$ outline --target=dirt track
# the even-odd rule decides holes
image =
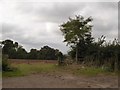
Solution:
[[[63,75],[46,74],[32,74],[32,75],[20,77],[13,77],[3,78],[3,88],[117,88],[118,86],[118,80],[117,76],[101,76],[103,75],[94,77],[76,76],[74,76],[69,74]]]

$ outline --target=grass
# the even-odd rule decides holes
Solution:
[[[18,65],[12,64],[12,67],[17,68],[15,70],[11,71],[3,72],[3,77],[7,77],[18,76],[23,76],[28,75],[34,73],[42,73],[47,72],[45,73],[53,72],[55,70],[56,66],[53,64],[43,64],[40,63],[36,64],[16,64]]]
[[[99,66],[99,68],[93,67],[85,67],[83,68],[79,65],[73,65],[69,66],[65,66],[57,69],[60,71],[66,73],[77,75],[80,76],[78,75],[90,76],[103,75],[117,75],[117,73],[108,71],[108,70],[100,68]]]
[[[2,78],[2,72],[0,70],[0,78]]]
[[[44,63],[46,64],[40,63],[36,63],[32,64],[12,64],[12,68],[13,67],[18,69],[12,70],[14,71],[3,72],[3,77],[12,77],[23,76],[36,73],[58,73],[62,74],[66,73],[70,74],[79,75],[94,76],[100,74],[112,74],[112,72],[109,72],[101,68],[88,67],[82,68],[78,65],[77,66],[73,65],[69,66],[57,66],[59,65]]]
[[[87,68],[74,70],[74,72],[73,73],[77,75],[82,75],[93,76],[101,74],[109,74],[111,73],[101,68],[89,67],[85,67]]]

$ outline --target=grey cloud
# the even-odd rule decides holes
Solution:
[[[2,26],[2,30],[3,38],[6,37],[4,38],[9,37],[10,37],[14,39],[20,39],[18,40],[23,39],[32,39],[34,35],[32,36],[30,35],[35,33],[31,33],[34,32],[35,32],[34,29],[29,28],[30,26],[24,28],[20,25],[13,24],[7,23],[3,23]],[[47,35],[48,34],[43,32],[45,31],[43,28],[42,30],[38,30],[38,32],[36,34],[40,36],[38,37],[43,37]],[[31,30],[32,32],[30,32]]]
[[[17,26],[11,24],[3,23],[2,24],[2,33],[5,34],[9,33],[14,32],[14,30],[18,28]]]
[[[22,2],[20,3],[16,3],[16,12],[19,12],[20,15],[27,15],[29,19],[33,18],[32,21],[28,22],[25,26],[23,23],[16,24],[15,22],[14,24],[8,23],[3,23],[3,37],[4,39],[9,38],[19,42],[22,45],[28,50],[30,50],[30,48],[35,48],[40,49],[41,46],[48,45],[52,47],[57,48],[64,52],[65,54],[68,49],[68,47],[66,47],[65,43],[61,42],[63,41],[63,37],[62,34],[59,29],[59,25],[66,21],[67,21],[69,16],[73,17],[76,14],[83,14],[83,16],[87,17],[92,16],[93,18],[93,23],[94,27],[93,28],[93,32],[92,32],[95,38],[97,38],[102,35],[108,36],[106,37],[109,39],[113,39],[111,38],[117,37],[117,32],[116,34],[117,28],[117,4],[115,3],[88,3],[90,2],[85,3],[75,2],[69,3],[65,2],[61,3],[54,2],[48,3],[39,3],[33,2],[35,3],[29,2]],[[52,27],[50,27],[50,31],[47,31],[45,26],[44,23],[52,23]],[[27,17],[26,18],[23,19],[26,19]]]
[[[100,7],[106,9],[107,7],[107,11],[109,9],[117,10],[118,6],[118,2],[99,2],[99,4],[96,4]]]
[[[109,32],[114,31],[112,30],[118,31],[117,22],[116,20],[112,19],[110,19],[112,20],[108,22],[104,20],[98,19],[99,20],[95,19],[93,26],[94,24],[93,29],[93,30],[95,33],[97,35],[101,33],[104,34],[109,34]],[[116,22],[115,23],[115,21],[116,21]]]
[[[22,37],[19,35],[24,34],[19,31],[21,30],[18,26],[11,24],[3,23],[2,26],[2,38],[5,39],[9,38],[13,39],[17,39],[17,37]]]
[[[118,27],[118,23],[117,21],[118,17],[117,19],[118,14],[117,7],[118,6],[117,3],[111,2],[104,2],[100,3],[94,3],[88,4],[89,8],[91,6],[90,10],[88,7],[87,9],[89,10],[86,10],[86,14],[87,16],[90,15],[93,17],[93,29],[92,31],[95,38],[97,38],[101,36],[101,35],[105,35],[107,38],[109,40],[116,37],[117,39]]]
[[[3,33],[3,37],[4,41],[6,39],[13,39],[11,40],[19,42],[20,45],[24,45],[22,46],[25,47],[27,50],[28,52],[31,48],[35,48],[40,49],[42,46],[47,45],[48,45],[55,48],[60,49],[63,53],[67,53],[66,52],[68,49],[68,47],[66,47],[65,43],[63,43],[61,38],[63,37],[56,35],[54,34],[56,33],[52,33],[52,35],[55,35],[53,36],[52,37],[50,33],[45,33],[47,34],[41,33],[39,31],[39,33],[32,36],[31,37],[29,32],[27,33],[28,35],[28,37],[24,37],[26,36],[25,29],[19,27],[19,26],[11,24],[5,23],[3,25],[3,31],[2,35]],[[44,30],[43,31],[44,33]]]
[[[73,16],[75,11],[79,9],[80,10],[81,10],[85,7],[85,3],[75,3],[77,2],[73,3],[75,2],[69,3],[71,2],[67,3],[66,2],[64,3],[55,2],[49,3],[33,3],[27,2],[29,3],[23,3],[19,6],[18,6],[20,11],[25,13],[29,13],[34,15],[38,18],[37,19],[36,21],[40,21],[55,22],[61,22],[65,21],[68,17]],[[21,7],[23,8],[20,8]]]
[[[60,26],[61,22],[66,21],[70,15],[71,17],[76,11],[80,12],[78,11],[83,11],[86,7],[93,8],[93,10],[87,10],[85,14],[86,15],[88,15],[93,16],[95,23],[93,23],[95,28],[93,28],[99,32],[100,31],[105,32],[103,31],[108,32],[110,32],[108,31],[113,29],[111,28],[114,28],[116,23],[113,23],[117,20],[113,18],[116,18],[117,16],[115,15],[117,14],[112,14],[115,13],[115,11],[117,11],[117,3],[111,2],[101,2],[97,3],[99,2],[82,3],[78,2],[79,3],[74,2],[70,3],[59,3],[55,2],[51,3],[31,3],[27,2],[29,3],[22,3],[23,8],[21,10],[25,13],[32,13],[39,18],[36,19],[36,21],[40,22],[38,21],[54,22],[59,23]],[[111,21],[110,20],[108,21],[102,20],[103,17],[106,18],[106,16],[102,16],[102,13],[105,13],[108,12],[110,17]],[[97,16],[96,18],[96,14],[100,14],[101,13],[101,17]],[[57,30],[54,32],[57,34],[60,32]],[[104,23],[105,22],[109,25],[103,25]],[[80,14],[79,12],[78,14]],[[114,13],[111,12],[114,11],[112,12]]]
[[[120,2],[118,2],[118,39],[120,43]]]

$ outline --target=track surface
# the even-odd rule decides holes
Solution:
[[[42,74],[33,74],[28,76],[18,77],[13,77],[3,78],[3,88],[117,88],[118,86],[118,80],[117,76],[102,76],[102,75],[91,77],[79,76],[75,76],[68,74],[68,75],[66,74],[62,75],[64,74],[59,75],[55,74],[51,74],[46,73]]]

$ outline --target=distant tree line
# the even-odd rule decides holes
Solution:
[[[7,39],[9,40],[5,40],[1,42],[2,50],[2,54],[4,55],[8,55],[8,58],[11,59],[32,59],[47,60],[57,60],[58,58],[58,53],[63,53],[61,52],[57,49],[52,48],[48,46],[45,46],[43,47],[39,50],[35,49],[31,49],[30,52],[27,52],[22,46],[17,43],[19,42],[12,42],[14,41]]]

